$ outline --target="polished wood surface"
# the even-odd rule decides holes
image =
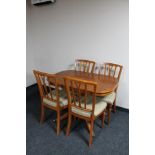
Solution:
[[[120,79],[120,78],[123,67],[122,65],[111,63],[108,62],[104,63],[104,64],[100,66],[99,73],[100,76],[101,74],[104,75],[117,78],[118,82]],[[108,103],[108,109],[107,107],[108,111],[108,126],[110,123],[111,115],[112,105],[113,107],[114,112],[116,112],[116,97],[113,104],[113,105],[110,103]],[[115,90],[115,91],[117,95],[117,90],[118,86],[117,87]]]
[[[93,73],[94,72],[95,62],[94,61],[81,59],[76,59],[75,62],[76,63],[75,70],[80,71],[86,72],[89,73]]]
[[[60,95],[59,90],[59,86],[58,81],[55,75],[46,73],[45,72],[41,72],[39,71],[33,70],[33,72],[35,76],[38,86],[40,94],[41,100],[41,108],[40,123],[43,123],[45,115],[45,108],[47,108],[53,110],[57,112],[57,127],[56,131],[58,136],[60,132],[60,121],[65,118],[67,118],[67,115],[60,116],[60,112],[63,110],[68,108],[68,105],[61,107],[60,104],[59,99]],[[56,106],[48,105],[49,104],[44,104],[43,99],[47,98],[45,99],[49,99],[48,100],[56,103]],[[56,91],[56,96],[53,95],[53,91]]]
[[[68,76],[69,77],[78,78],[83,80],[96,82],[97,86],[96,90],[97,96],[104,96],[110,93],[116,89],[118,85],[118,79],[114,77],[98,74],[82,72],[80,71],[68,70],[64,70],[66,71],[63,71],[56,73],[56,75],[59,80],[60,85],[65,85],[63,79],[63,78]],[[93,92],[93,89],[91,87],[87,87],[88,91]]]
[[[117,78],[119,82],[121,74],[123,67],[122,65],[111,63],[107,62],[105,63],[102,65],[101,65],[99,70],[99,74],[101,74],[113,77]]]
[[[77,78],[78,77],[65,77],[64,79],[67,92],[68,100],[68,118],[67,135],[68,136],[70,132],[71,124],[72,120],[72,116],[85,120],[87,124],[88,128],[90,132],[89,141],[89,146],[93,145],[92,144],[93,132],[94,121],[98,116],[102,115],[102,128],[104,127],[105,111],[105,109],[104,109],[96,116],[95,117],[94,113],[96,102],[96,93],[97,83],[95,82],[90,81]],[[85,113],[90,112],[91,115],[89,116],[85,116],[79,113],[79,114],[71,110],[73,108],[78,109],[84,112]],[[92,96],[92,103],[91,107],[88,108],[88,104],[89,104],[90,107],[90,101],[88,102],[88,97]],[[89,93],[88,88],[92,87],[92,92],[90,92]]]

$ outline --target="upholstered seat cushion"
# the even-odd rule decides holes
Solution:
[[[106,110],[107,103],[103,101],[104,100],[100,97],[96,97],[96,101],[94,113],[95,116],[99,115],[105,108]],[[86,117],[90,117],[91,116],[91,112],[86,111],[75,107],[71,107],[72,112]],[[90,109],[91,111],[92,107],[92,99],[89,98],[89,100],[87,104],[87,109]],[[84,103],[81,103],[81,107],[84,107]]]
[[[103,101],[104,101],[108,103],[113,104],[116,96],[116,94],[117,93],[113,92],[108,95],[104,97],[103,96]]]
[[[59,97],[60,95],[59,100],[60,107],[66,106],[68,103],[67,95],[65,91],[64,90],[60,90],[62,91],[59,91]],[[46,98],[43,98],[43,103],[51,106],[56,107],[57,105],[57,103]],[[56,90],[52,91],[52,95],[53,99],[56,99],[56,91],[54,91]],[[50,94],[47,95],[50,97]]]

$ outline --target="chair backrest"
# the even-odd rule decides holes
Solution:
[[[76,59],[75,62],[75,70],[81,71],[85,72],[92,73],[94,72],[95,62],[93,61],[81,59]]]
[[[47,99],[55,102],[59,102],[59,86],[58,81],[55,75],[53,74],[49,74],[47,73],[34,70],[33,71],[33,72],[35,76],[39,89],[40,95],[43,100],[43,98],[47,98]]]
[[[86,112],[90,112],[92,117],[94,117],[94,112],[96,101],[96,91],[97,83],[95,82],[84,80],[83,80],[76,78],[68,77],[64,77],[66,88],[68,98],[68,102],[69,108],[75,107],[76,108],[82,110]],[[89,92],[88,91],[88,86],[90,91],[91,88],[92,92],[91,93]],[[90,102],[92,103],[90,107]],[[89,108],[88,106],[89,103]]]
[[[122,71],[123,66],[119,65],[120,64],[108,63],[104,63],[104,64],[100,66],[99,74],[102,74],[114,77],[118,79],[118,82],[120,80],[120,76]]]

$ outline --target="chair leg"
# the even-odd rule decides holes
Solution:
[[[40,119],[40,123],[43,123],[44,119],[44,114],[45,116],[44,111],[44,106],[45,105],[41,104],[41,114]]]
[[[93,138],[93,131],[94,121],[91,121],[90,128],[90,132],[89,143],[89,147],[91,147]]]
[[[108,126],[110,124],[111,114],[112,105],[110,103],[108,106]]]
[[[68,118],[68,122],[66,135],[69,136],[70,132],[71,125],[72,117],[72,116],[69,112],[68,116],[69,114]]]
[[[57,135],[59,135],[60,131],[60,110],[58,110],[57,113]]]
[[[116,112],[116,98],[113,104],[113,108],[114,114]]]
[[[104,128],[105,115],[105,113],[106,115],[105,110],[102,115],[102,128]]]

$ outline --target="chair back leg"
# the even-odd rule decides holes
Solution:
[[[106,116],[105,110],[102,115],[102,128],[104,128],[105,114]]]
[[[70,133],[71,124],[72,120],[72,116],[70,112],[68,115],[68,122],[66,134],[68,137]]]
[[[114,114],[116,112],[116,98],[113,104],[113,106]]]

